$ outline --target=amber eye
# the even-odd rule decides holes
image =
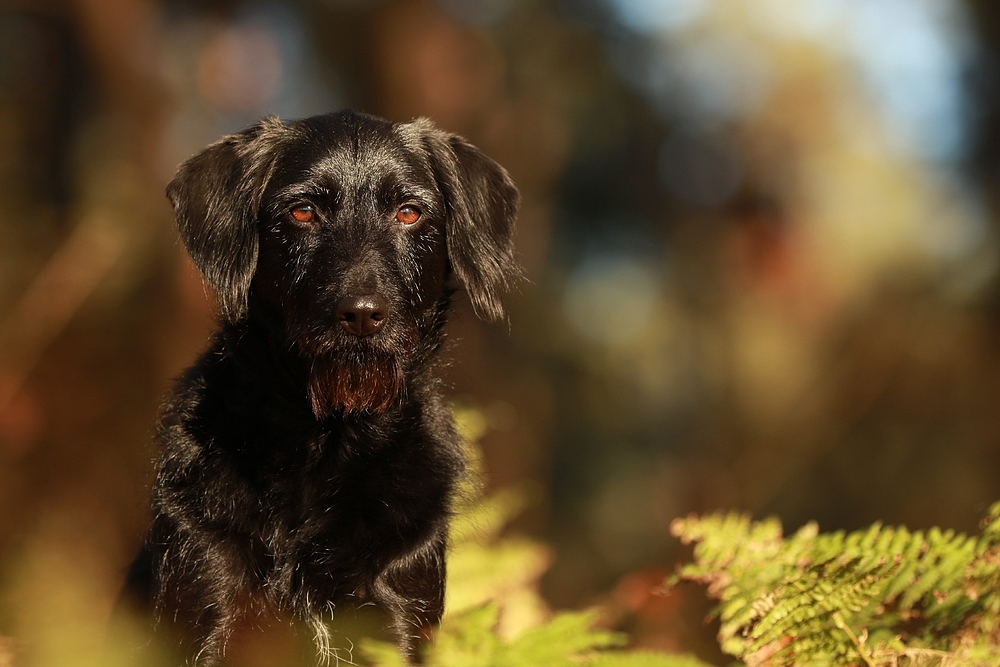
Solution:
[[[291,210],[291,215],[296,221],[302,223],[307,223],[315,221],[315,209],[310,205],[300,205]]]
[[[407,205],[400,208],[395,215],[395,220],[404,225],[411,225],[417,222],[421,216],[421,212],[416,207]]]

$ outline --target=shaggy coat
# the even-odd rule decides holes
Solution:
[[[273,117],[219,141],[184,163],[167,189],[185,248],[217,296],[220,326],[208,350],[180,377],[162,412],[156,434],[161,450],[153,492],[153,519],[146,543],[129,572],[125,598],[151,612],[159,631],[178,643],[189,664],[212,665],[222,659],[232,629],[248,616],[264,612],[295,617],[313,627],[320,652],[329,651],[327,621],[338,606],[374,603],[389,612],[400,648],[412,661],[419,641],[443,613],[447,526],[456,482],[463,470],[463,450],[433,370],[454,285],[464,286],[478,315],[490,321],[504,318],[500,297],[518,273],[511,240],[519,193],[504,170],[460,137],[440,131],[422,119],[404,125],[346,111],[283,124]]]

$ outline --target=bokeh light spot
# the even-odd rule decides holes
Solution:
[[[710,0],[611,0],[611,4],[623,25],[638,32],[656,32],[662,30],[679,30],[689,27],[703,17],[710,7]]]
[[[567,318],[580,335],[588,340],[613,346],[629,342],[641,334],[649,323],[659,291],[658,282],[651,268],[634,257],[597,254],[584,260],[570,276],[564,296],[564,307]]]
[[[738,190],[744,175],[743,161],[735,145],[719,134],[698,133],[685,128],[674,132],[663,145],[660,155],[659,167],[661,180],[673,196],[688,203],[709,207],[717,206],[725,202]]]
[[[274,34],[268,29],[256,26],[232,26],[220,30],[205,44],[198,63],[197,76],[199,92],[209,103],[221,110],[236,112],[250,112],[261,108],[273,97],[281,80],[282,66],[278,42]]]

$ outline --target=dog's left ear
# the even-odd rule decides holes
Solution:
[[[193,261],[217,294],[219,314],[224,322],[236,322],[245,316],[251,280],[256,270],[258,247],[257,217],[261,198],[270,168],[271,147],[285,128],[276,117],[270,117],[242,132],[224,137],[183,163],[167,188],[167,195],[173,206],[181,238]]]
[[[520,201],[519,192],[505,169],[461,137],[438,130],[427,119],[419,119],[410,124],[421,134],[439,184],[446,198],[447,210],[446,232],[448,256],[453,270],[464,285],[477,315],[487,321],[498,321],[506,315],[500,298],[522,274],[514,253],[513,232]]]

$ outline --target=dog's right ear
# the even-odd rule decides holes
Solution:
[[[448,210],[446,229],[448,256],[452,268],[464,286],[477,315],[488,321],[498,321],[506,316],[500,297],[515,284],[522,274],[514,252],[513,234],[520,201],[519,192],[505,169],[461,137],[439,130],[427,119],[419,118],[406,126],[419,134],[427,151],[436,177],[445,197]]]
[[[182,164],[166,190],[173,207],[181,238],[193,261],[216,293],[220,318],[225,322],[236,322],[246,315],[250,284],[256,268],[258,251],[257,220],[261,198],[271,171],[273,147],[284,128],[276,117],[270,117],[239,133],[227,136],[211,145]]]

